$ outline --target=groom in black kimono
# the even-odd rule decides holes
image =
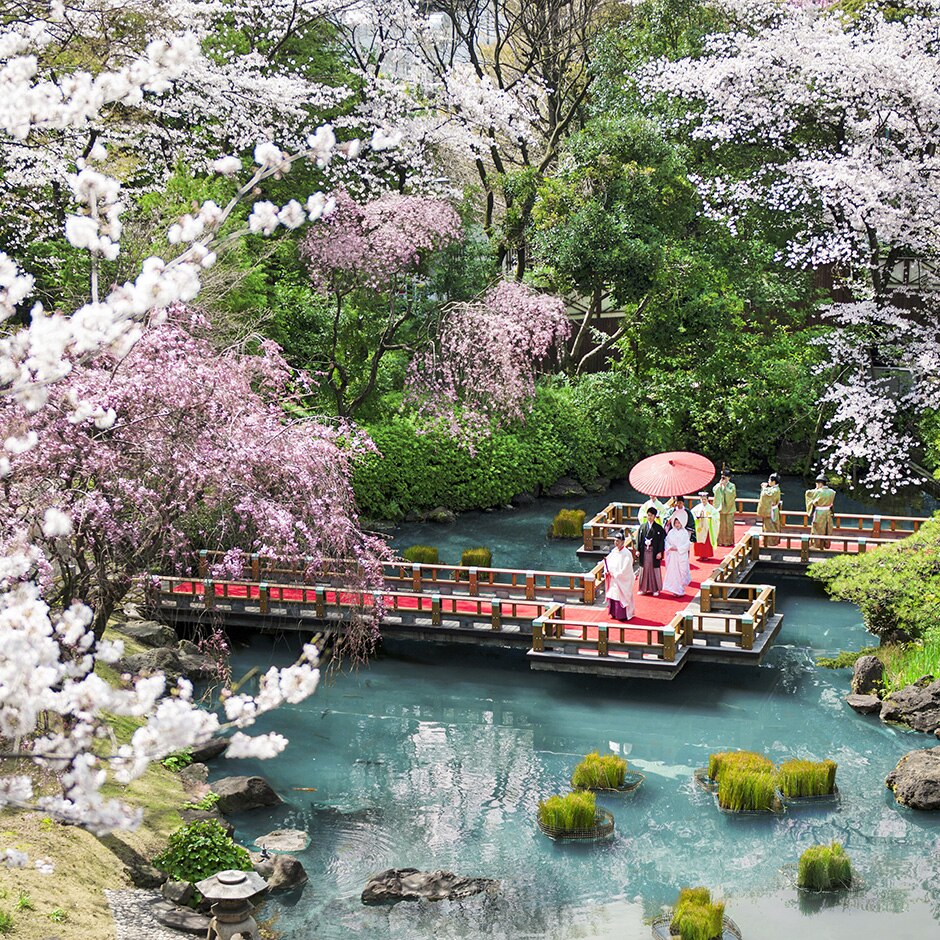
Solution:
[[[639,593],[658,595],[662,587],[661,565],[665,549],[665,530],[657,520],[657,510],[652,507],[647,510],[647,521],[640,526],[637,535],[637,543],[641,568],[639,586]]]

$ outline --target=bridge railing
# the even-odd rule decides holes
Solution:
[[[886,516],[874,514],[850,513],[833,513],[833,529],[840,534],[878,539],[892,540],[905,537],[917,531],[926,519],[922,517],[906,516]],[[584,551],[603,551],[612,545],[613,533],[618,529],[636,527],[639,522],[637,514],[642,504],[615,502],[609,504],[584,524]],[[810,528],[809,516],[802,510],[782,510],[780,516],[782,529],[799,529],[808,532]],[[735,522],[755,522],[758,518],[756,514],[757,499],[751,498],[736,499]]]
[[[417,593],[432,592],[465,593],[472,597],[481,593],[496,593],[528,600],[554,600],[559,599],[593,605],[604,579],[603,563],[598,563],[588,572],[567,572],[476,567],[439,564],[421,564],[397,560],[383,564],[383,577],[386,584]],[[303,582],[314,577],[319,581],[337,581],[360,573],[356,560],[326,559],[314,568],[312,558],[290,565],[262,555],[251,554],[248,566],[253,581]],[[199,557],[199,578],[206,579],[215,565],[221,562],[224,552],[201,551]]]
[[[749,534],[750,556],[757,561],[762,550],[792,556],[798,555],[801,562],[808,563],[811,559],[810,555],[825,554],[861,554],[879,546],[897,543],[897,538],[879,538],[836,532],[825,537],[804,533],[770,533],[759,532]]]
[[[320,585],[312,586],[294,583],[274,584],[259,582],[207,580],[154,576],[149,601],[157,607],[209,611],[256,614],[262,616],[325,620],[340,620],[351,614],[380,606],[385,615],[392,611],[403,617],[428,619],[431,625],[441,625],[445,619],[476,628],[486,625],[496,632],[511,624],[522,632],[527,632],[534,618],[542,616],[553,605],[524,599],[474,598],[462,595],[442,595],[391,591],[351,590]]]

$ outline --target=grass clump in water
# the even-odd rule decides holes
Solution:
[[[485,547],[479,547],[464,550],[461,557],[461,567],[474,567],[487,568],[492,567],[492,554],[491,550]]]
[[[587,755],[576,767],[572,776],[571,782],[573,789],[617,789],[623,785],[627,768],[627,761],[613,754],[601,755],[596,751]]]
[[[836,890],[851,887],[852,875],[851,863],[841,844],[834,842],[829,845],[815,845],[804,851],[799,860],[798,877],[798,887],[813,891],[825,891]]]
[[[709,778],[718,783],[727,771],[735,772],[746,771],[757,773],[773,773],[774,769],[773,762],[765,756],[756,752],[741,751],[715,752],[709,756],[708,774]]]
[[[723,932],[724,902],[712,902],[709,889],[702,887],[681,889],[670,926],[670,933],[684,940],[718,940]]]
[[[816,762],[798,759],[793,759],[782,764],[778,770],[777,784],[784,797],[808,797],[828,795],[834,793],[837,764],[831,760]]]
[[[592,829],[595,825],[596,813],[596,798],[592,792],[579,791],[563,795],[555,795],[539,803],[538,812],[538,820],[544,827],[563,832]]]
[[[721,808],[736,812],[765,812],[773,810],[776,799],[775,777],[772,769],[768,771],[740,769],[731,769],[722,773],[718,783],[718,801]]]
[[[555,538],[580,538],[583,534],[583,526],[586,513],[582,510],[563,509],[558,512],[554,518],[551,528],[551,535]]]
[[[422,564],[434,565],[439,563],[439,551],[437,547],[421,545],[413,545],[403,551],[403,557],[408,561],[413,563]]]
[[[853,668],[857,660],[863,656],[870,655],[875,655],[879,652],[879,647],[866,647],[857,651],[840,651],[835,657],[826,657],[824,656],[817,658],[816,663],[819,667],[834,669]]]

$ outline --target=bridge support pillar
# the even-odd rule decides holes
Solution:
[[[689,647],[693,645],[693,619],[692,615],[686,615],[683,619],[683,637],[682,639],[683,645]]]
[[[532,645],[533,651],[540,652],[544,651],[543,626],[543,622],[542,618],[536,618],[533,622]]]

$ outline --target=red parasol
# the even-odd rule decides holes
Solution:
[[[695,493],[712,481],[716,472],[714,464],[707,458],[701,455],[689,452],[668,452],[651,456],[640,461],[630,470],[629,481],[634,489],[646,495],[667,497]]]

